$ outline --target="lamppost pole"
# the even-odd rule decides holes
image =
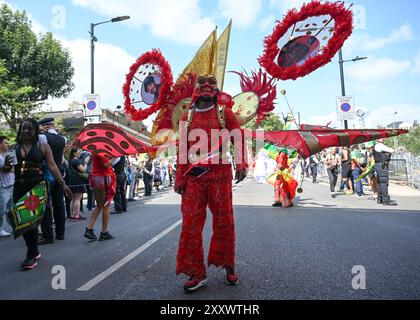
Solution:
[[[90,31],[91,37],[91,94],[93,94],[95,93],[94,86],[94,59],[95,41],[97,41],[97,40],[94,34],[94,30],[95,24],[91,23]]]
[[[98,40],[95,35],[94,32],[94,28],[99,25],[107,23],[113,23],[122,21],[130,19],[130,16],[120,16],[107,21],[102,22],[98,23],[91,23],[90,26],[91,44],[91,94],[95,94],[94,81],[94,58],[95,44]]]
[[[367,59],[367,57],[359,57],[357,56],[356,58],[349,60],[343,60],[342,48],[339,51],[339,61],[340,71],[341,89],[342,97],[345,97],[346,95],[345,87],[344,72],[344,63],[347,62],[353,61],[354,62]],[[348,129],[348,121],[346,120],[344,120],[344,125],[345,129]]]
[[[344,63],[342,53],[342,49],[340,49],[339,52],[339,57],[340,73],[341,85],[342,97],[345,97],[346,95],[345,90],[344,73],[344,69],[343,65]],[[344,129],[348,130],[348,121],[346,120],[344,120]]]

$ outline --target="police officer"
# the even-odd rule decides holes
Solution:
[[[66,215],[65,211],[64,196],[62,189],[57,183],[52,183],[50,190],[50,200],[41,223],[42,236],[39,241],[39,245],[49,244],[54,242],[53,227],[53,217],[54,215],[56,240],[64,240],[65,232],[65,221]],[[39,124],[43,132],[39,139],[40,143],[47,143],[51,148],[55,162],[61,173],[63,176],[65,171],[64,160],[64,150],[67,142],[66,138],[62,136],[56,131],[54,123],[54,118],[46,118],[39,121]]]
[[[386,206],[397,206],[397,203],[391,200],[388,192],[389,180],[389,165],[391,158],[391,154],[395,152],[393,149],[385,145],[381,139],[375,146],[373,152],[375,163],[375,170],[377,175],[378,185],[378,196],[377,200],[378,204],[382,204]]]

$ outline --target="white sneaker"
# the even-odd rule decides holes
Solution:
[[[0,230],[0,237],[7,237],[11,235],[11,234],[7,232],[4,230]]]

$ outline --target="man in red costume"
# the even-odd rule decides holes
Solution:
[[[191,277],[184,285],[184,289],[188,292],[194,291],[208,283],[204,261],[204,255],[202,233],[206,218],[206,210],[208,206],[213,216],[213,231],[208,258],[208,266],[212,265],[225,268],[227,285],[235,285],[239,282],[235,267],[235,238],[234,219],[232,201],[232,175],[231,164],[226,161],[226,156],[221,150],[220,138],[216,142],[209,138],[215,130],[226,129],[230,132],[240,132],[240,126],[231,109],[231,101],[227,95],[218,92],[216,78],[211,76],[197,78],[196,87],[190,110],[184,116],[180,125],[180,139],[178,161],[174,190],[182,196],[181,208],[183,220],[176,265],[176,275],[183,273]],[[243,143],[236,143],[235,148],[236,176],[236,184],[245,179],[247,175],[246,149]],[[198,155],[194,148],[194,144],[207,138],[209,152]],[[182,145],[188,154],[186,161],[182,161]],[[206,160],[193,161],[192,158],[199,156]],[[195,141],[188,141],[187,135],[196,137]],[[182,132],[185,128],[187,133],[184,138]]]

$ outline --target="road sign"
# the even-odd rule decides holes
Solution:
[[[367,109],[363,108],[359,108],[356,112],[356,116],[361,119],[366,119],[369,115],[369,111]]]
[[[95,116],[100,116],[102,112],[100,106],[100,98],[99,94],[85,94],[83,97],[83,102],[85,106],[85,115],[86,117]]]
[[[338,119],[339,121],[350,120],[355,120],[356,118],[356,109],[354,103],[354,97],[352,96],[349,96],[345,97],[337,97],[337,113]]]
[[[91,124],[100,124],[101,122],[101,117],[99,116],[88,116],[84,118],[84,124],[85,126]]]

